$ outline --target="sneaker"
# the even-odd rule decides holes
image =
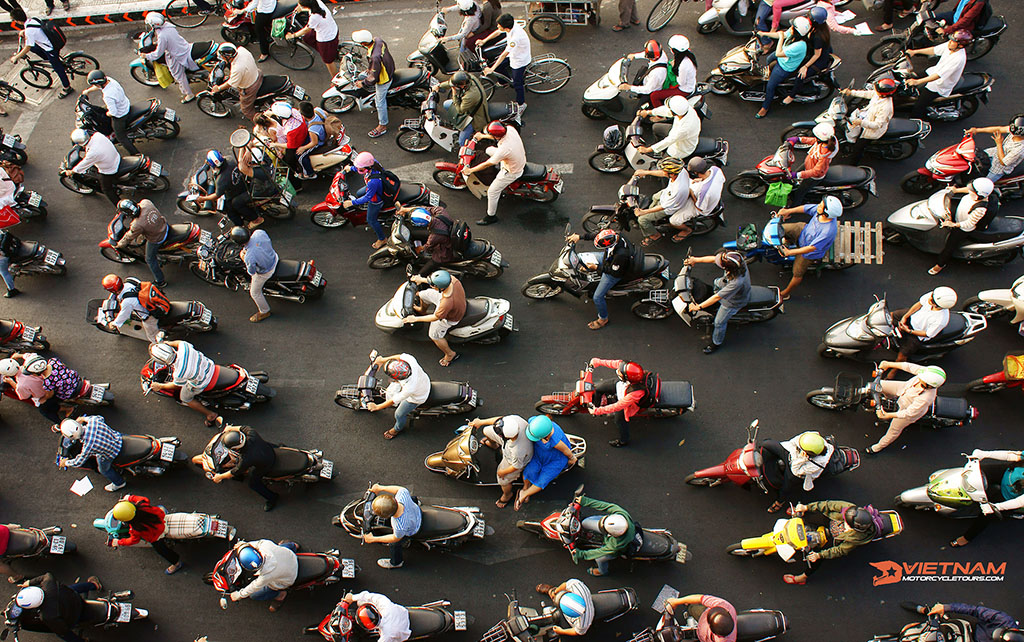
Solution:
[[[279,498],[275,497],[274,498],[266,501],[264,507],[264,511],[267,512],[273,510],[277,503],[278,499]]]
[[[57,95],[60,100],[70,95],[74,92],[73,88],[69,87],[63,87],[58,93]]]
[[[127,486],[126,482],[122,482],[121,484],[117,485],[111,483],[105,486],[104,490],[108,492],[115,492],[120,490]]]
[[[148,610],[140,608],[136,608],[137,615],[137,619],[144,619],[148,618],[149,613]]]
[[[13,298],[21,294],[21,291],[15,288],[12,288],[5,293],[4,297],[7,298]]]
[[[162,280],[154,283],[158,288],[166,288],[168,284],[166,280]]]
[[[528,106],[528,104],[527,103],[523,103],[519,105],[518,109],[518,113],[521,114],[525,112]]]
[[[710,342],[703,350],[704,355],[709,355],[716,351],[720,346],[716,345]]]
[[[485,216],[476,222],[476,224],[483,226],[489,225],[498,222],[498,218],[495,216]]]
[[[385,569],[397,569],[402,567],[405,563],[393,564],[389,558],[381,558],[377,560],[378,566]]]

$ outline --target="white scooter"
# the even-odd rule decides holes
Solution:
[[[608,126],[603,135],[603,142],[587,160],[592,168],[603,173],[613,173],[620,172],[628,166],[635,170],[654,168],[664,154],[646,154],[639,151],[640,146],[651,146],[645,139],[643,120],[638,114],[629,125],[623,129],[621,125]],[[728,163],[729,142],[721,138],[713,138],[700,136],[695,150],[687,158],[679,160],[686,161],[693,157],[700,156],[710,163],[723,167]],[[665,138],[671,129],[671,122],[654,122],[651,127],[654,138]]]
[[[726,32],[736,35],[749,36],[753,28],[753,22],[757,4],[756,0],[713,0],[712,7],[706,11],[698,18],[697,25],[698,33],[709,34],[723,27]],[[815,0],[806,0],[799,4],[785,9],[782,14],[780,27],[788,26],[794,18],[806,14],[815,5]],[[835,0],[834,5],[838,8],[847,5],[851,0]]]
[[[980,314],[990,320],[1001,319],[1006,319],[1012,324],[1020,324],[1024,335],[1024,275],[1015,280],[1009,289],[997,289],[981,291],[976,297],[969,298],[964,304],[964,311]]]
[[[471,122],[471,116],[459,115],[439,104],[437,87],[440,83],[435,78],[431,78],[430,85],[431,90],[427,100],[420,106],[421,116],[415,119],[406,119],[401,127],[395,143],[405,151],[416,153],[428,151],[436,144],[448,152],[457,151],[460,132]],[[489,103],[487,110],[490,119],[521,127],[521,109],[516,102],[500,103]]]
[[[511,313],[509,300],[487,297],[467,298],[467,305],[465,314],[460,322],[449,330],[446,337],[450,343],[474,343],[489,344],[498,342],[511,333],[518,331]],[[422,322],[405,324],[402,319],[416,314],[413,309],[418,300],[418,290],[416,285],[410,281],[405,281],[396,291],[393,297],[379,308],[375,316],[375,324],[377,328],[390,334],[400,334],[415,340],[429,340],[427,333],[429,323]]]
[[[622,57],[615,61],[609,68],[607,72],[591,84],[584,92],[581,108],[584,115],[591,119],[598,120],[609,118],[620,123],[630,123],[634,118],[638,109],[648,99],[631,92],[618,90],[621,83],[634,84],[638,76],[647,66],[647,60],[641,57],[632,60]],[[711,113],[703,96],[710,88],[704,83],[698,83],[697,88],[688,99],[693,109],[697,110],[702,120],[710,117]]]

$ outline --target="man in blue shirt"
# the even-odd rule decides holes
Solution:
[[[392,534],[381,536],[363,534],[364,543],[384,543],[390,545],[390,558],[380,558],[377,562],[381,568],[390,569],[402,568],[404,562],[402,552],[405,538],[415,535],[421,527],[422,515],[420,508],[406,488],[399,486],[385,486],[373,484],[371,491],[377,494],[371,505],[372,510],[377,517],[391,520]]]
[[[901,608],[927,616],[966,616],[973,620],[972,635],[973,642],[1003,642],[1014,638],[1006,633],[1016,633],[1019,627],[1017,620],[1012,616],[1004,612],[989,607],[959,603],[936,603],[930,608],[924,605],[908,602],[901,602]],[[997,637],[996,632],[1002,633]]]
[[[60,425],[60,431],[68,443],[79,440],[83,442],[80,453],[72,459],[61,458],[57,461],[60,468],[83,466],[90,457],[95,457],[98,471],[106,477],[111,483],[104,487],[107,492],[114,492],[125,487],[126,482],[113,466],[113,462],[121,450],[123,441],[120,433],[110,428],[101,416],[95,415],[63,420]]]
[[[786,223],[782,225],[785,240],[796,245],[796,247],[779,246],[778,251],[784,256],[795,256],[792,278],[784,290],[780,293],[783,300],[789,299],[791,291],[801,282],[811,264],[820,261],[828,252],[834,242],[837,232],[837,220],[842,214],[844,208],[836,196],[828,196],[819,203],[779,209],[778,216],[785,221],[791,214],[802,212],[811,217],[808,223]]]
[[[239,256],[244,262],[251,279],[250,288],[250,295],[257,306],[257,313],[250,317],[250,322],[257,323],[270,316],[270,308],[263,293],[263,287],[275,272],[278,263],[279,257],[273,248],[269,237],[264,230],[257,230],[251,234],[244,227],[236,226],[230,230],[229,235],[232,241],[243,247]]]

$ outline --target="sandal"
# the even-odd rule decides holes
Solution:
[[[517,496],[514,505],[514,510],[519,511],[523,505],[529,501],[529,497],[523,498],[521,496]]]
[[[951,541],[950,544],[951,547],[961,547],[965,546],[970,543],[968,540],[964,540],[962,544],[961,541],[965,538],[959,537]]]
[[[273,602],[268,606],[268,610],[273,613],[279,610],[283,604],[284,598],[275,598]]]
[[[597,320],[590,322],[587,327],[592,330],[598,330],[602,328],[609,323],[609,319],[597,319]]]
[[[258,63],[267,62],[265,61],[269,60],[270,56],[266,54],[259,56],[259,58],[255,61]]]
[[[936,265],[929,269],[928,272],[929,275],[938,275],[944,268],[944,266],[940,266]]]
[[[439,360],[439,365],[443,367],[448,367],[451,363],[455,361],[461,356],[457,353],[450,359],[443,358]]]
[[[613,32],[619,32],[624,31],[624,30],[629,28],[629,25],[622,25],[616,24],[618,25],[615,25],[611,28]]]
[[[182,104],[187,104],[195,100],[197,95],[193,94],[188,96],[184,96],[180,99]]]
[[[649,246],[661,238],[662,234],[658,234],[657,236],[653,236],[645,237],[641,242],[642,247],[647,247]]]
[[[554,587],[548,584],[541,583],[535,586],[535,591],[538,593],[544,595],[549,595],[551,591]]]
[[[165,571],[165,575],[172,575],[176,573],[181,570],[184,566],[184,562],[180,561],[176,564],[168,567]]]
[[[390,440],[398,436],[400,433],[392,428],[383,433],[385,439]]]
[[[371,138],[376,138],[382,136],[387,132],[387,128],[385,127],[378,126],[366,134]]]
[[[383,247],[387,244],[387,240],[385,239],[381,239],[376,241],[370,246],[374,249],[379,249]]]
[[[786,584],[795,585],[805,585],[807,581],[806,577],[802,580],[796,580],[797,576],[791,574],[787,574],[783,576],[783,580]]]
[[[204,423],[206,427],[211,428],[220,427],[223,423],[223,418],[218,415],[211,419],[206,419]]]
[[[588,570],[588,574],[595,577],[600,577],[604,575],[604,574],[600,572],[597,568],[589,568]]]
[[[686,233],[680,232],[671,237],[671,241],[674,243],[679,243],[685,240],[691,233]]]
[[[495,506],[500,509],[505,508],[512,500],[512,496],[507,499],[501,498],[495,502]]]
[[[779,511],[786,506],[780,501],[775,501],[766,511],[770,513],[775,513]]]

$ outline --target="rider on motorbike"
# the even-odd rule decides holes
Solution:
[[[642,52],[631,53],[626,56],[626,60],[632,60],[642,55],[648,62],[648,66],[639,78],[642,84],[632,85],[628,83],[621,83],[618,88],[621,91],[626,91],[645,96],[649,96],[655,91],[663,89],[667,77],[668,65],[668,58],[657,41],[652,39],[646,42]]]
[[[365,192],[361,195],[344,202],[343,206],[346,210],[352,207],[365,205],[367,213],[366,220],[378,239],[371,245],[376,250],[386,245],[387,237],[378,219],[378,214],[383,208],[393,206],[401,183],[394,174],[386,171],[370,152],[359,152],[354,161],[352,167],[348,167],[344,170],[347,174],[354,168],[363,178],[365,182]]]
[[[909,308],[896,310],[891,313],[892,319],[899,319],[898,326],[902,334],[899,343],[899,350],[896,361],[905,361],[919,349],[923,343],[939,335],[949,322],[950,312],[957,302],[957,294],[951,287],[941,286],[925,294]],[[891,369],[887,377],[891,379],[897,372]]]
[[[118,305],[118,312],[116,317],[107,324],[108,330],[117,331],[134,316],[140,320],[148,340],[152,343],[158,342],[159,328],[157,318],[140,302],[139,295],[141,284],[138,279],[130,278],[126,281],[114,274],[108,274],[103,278],[102,283],[104,289],[116,297]]]
[[[212,428],[220,423],[220,417],[216,412],[205,407],[195,396],[205,390],[213,379],[216,369],[215,363],[187,341],[164,341],[150,345],[149,352],[152,359],[158,363],[167,366],[171,369],[171,381],[164,383],[153,381],[149,385],[156,390],[165,390],[174,393],[179,391],[179,398],[182,403],[205,416],[205,425]]]
[[[181,569],[184,565],[179,556],[164,540],[168,535],[165,520],[166,513],[162,506],[153,506],[145,496],[129,495],[123,497],[112,509],[112,517],[119,522],[128,527],[129,536],[125,538],[108,537],[107,545],[114,548],[132,546],[143,540],[149,542],[153,549],[171,564],[164,572],[168,575],[172,575]]]
[[[988,178],[976,178],[967,187],[959,188],[950,186],[945,189],[951,194],[964,194],[956,208],[955,213],[947,212],[948,218],[940,223],[941,227],[950,229],[943,247],[938,256],[936,263],[928,272],[932,275],[939,274],[956,250],[968,240],[971,233],[984,231],[997,214],[1000,206],[999,197],[995,190],[993,181]]]
[[[527,421],[518,415],[508,415],[484,419],[474,418],[467,423],[470,428],[482,427],[484,438],[482,442],[492,448],[500,449],[502,457],[496,471],[497,481],[502,490],[502,494],[495,504],[498,508],[504,508],[512,499],[514,495],[513,483],[522,476],[522,471],[532,458],[534,449],[533,442],[526,437]]]
[[[181,103],[188,103],[195,99],[187,73],[199,69],[198,65],[192,57],[192,45],[181,36],[174,25],[170,24],[160,12],[151,11],[145,14],[145,22],[155,37],[155,43],[143,48],[140,52],[140,56],[153,62],[162,61],[167,67],[182,93]]]
[[[893,78],[884,77],[874,81],[873,90],[863,90],[841,89],[841,95],[870,100],[866,106],[855,110],[849,115],[848,121],[850,126],[847,131],[847,139],[854,141],[849,152],[850,156],[849,161],[851,165],[858,165],[862,158],[864,150],[869,142],[881,138],[886,132],[894,113],[892,97],[897,92],[898,84]]]
[[[62,174],[69,177],[75,174],[82,174],[92,167],[96,167],[101,191],[115,207],[119,201],[115,180],[122,159],[116,148],[107,136],[99,132],[90,132],[81,128],[77,128],[71,132],[71,140],[74,145],[83,147],[84,151],[80,161],[73,167],[62,170]]]
[[[614,414],[619,431],[619,438],[608,443],[613,447],[622,447],[628,445],[630,440],[629,421],[635,415],[656,402],[660,386],[660,379],[657,374],[645,371],[639,364],[630,361],[601,359],[596,357],[589,360],[592,367],[606,367],[615,369],[618,379],[603,381],[595,386],[595,392],[603,395],[601,399],[601,405],[592,409],[591,414],[597,416]],[[605,404],[605,401],[610,394],[616,398],[616,402]]]
[[[962,75],[967,59],[965,48],[970,45],[972,38],[971,33],[963,29],[951,33],[947,42],[935,46],[918,49],[907,49],[906,57],[917,55],[939,56],[938,62],[924,71],[927,75],[923,78],[913,78],[906,81],[907,86],[922,86],[912,112],[913,118],[924,118],[930,105],[940,97],[949,97]]]
[[[791,178],[795,184],[788,200],[795,205],[801,205],[804,195],[824,178],[828,171],[832,159],[839,153],[839,142],[835,135],[835,126],[828,122],[816,124],[812,129],[813,137],[788,137],[787,142],[794,144],[798,143],[811,145],[806,156],[803,170],[792,172]]]
[[[557,606],[572,628],[567,629],[557,626],[551,627],[554,634],[562,636],[581,636],[586,634],[593,622],[594,616],[594,606],[590,589],[579,579],[570,579],[557,586],[545,584],[539,584],[535,587],[537,592],[550,598]]]
[[[346,593],[341,601],[346,608],[354,604],[356,608],[356,622],[369,634],[376,633],[376,639],[380,642],[405,642],[412,634],[410,626],[408,609],[391,601],[388,597],[381,594],[367,591],[363,591],[356,594]]]
[[[669,223],[674,226],[690,230],[685,225],[686,221],[696,215],[691,198],[690,177],[683,164],[678,158],[669,157],[658,160],[657,170],[635,170],[634,177],[653,176],[668,179],[668,185],[653,195],[650,207],[645,209],[638,207],[634,209],[640,228],[644,235],[641,245],[645,247],[660,239],[662,235],[657,228],[657,223],[668,213]],[[680,232],[683,239],[687,235]]]
[[[264,80],[264,76],[258,67],[253,55],[244,47],[238,47],[230,43],[222,43],[217,50],[218,57],[230,64],[230,71],[224,82],[211,88],[211,92],[215,94],[225,91],[230,87],[234,87],[238,91],[239,101],[239,108],[246,119],[252,120],[256,114],[255,103]]]
[[[118,214],[131,220],[130,226],[116,246],[120,250],[134,243],[140,238],[145,238],[146,243],[145,260],[155,279],[156,285],[161,288],[167,285],[165,278],[158,259],[158,251],[168,235],[170,229],[166,219],[150,199],[142,199],[137,203],[130,199],[123,199],[116,204]]]
[[[462,69],[452,74],[451,78],[437,87],[438,91],[451,89],[451,98],[443,103],[444,110],[453,110],[455,114],[465,117],[471,117],[470,122],[461,130],[459,138],[459,146],[464,145],[473,135],[477,131],[484,131],[490,121],[485,90],[476,76],[471,75]]]
[[[989,502],[980,505],[981,514],[974,519],[965,533],[949,543],[954,547],[961,547],[966,545],[982,532],[994,518],[1001,518],[1001,513],[1016,511],[1024,507],[1024,465],[1019,464],[1024,458],[1024,451],[1002,450],[990,451],[975,449],[971,454],[971,458],[976,458],[988,483],[985,489]]]
[[[276,463],[276,456],[273,445],[267,442],[251,427],[229,425],[211,439],[202,453],[192,457],[192,463],[202,466],[211,480],[216,484],[228,479],[242,479],[248,476],[248,487],[265,498],[264,510],[268,512],[274,509],[279,498],[279,494],[268,489],[263,480]]]
[[[70,419],[65,419],[60,423],[59,430],[66,442],[82,441],[81,452],[72,459],[59,458],[57,464],[59,468],[82,467],[90,458],[95,457],[97,470],[111,482],[103,488],[108,492],[114,492],[125,487],[126,482],[120,474],[113,466],[113,462],[121,451],[123,443],[122,435],[108,426],[102,416],[93,415]]]
[[[973,36],[979,27],[983,27],[992,13],[991,6],[988,0],[958,0],[955,9],[938,13],[934,16],[935,20],[940,20],[944,22],[943,26],[936,29],[939,34],[944,34],[954,33],[958,30],[966,30]]]
[[[793,274],[789,283],[780,295],[783,300],[787,300],[793,290],[800,284],[811,265],[818,262],[827,255],[836,238],[838,228],[837,219],[843,215],[843,205],[836,196],[828,195],[818,204],[799,205],[781,209],[776,213],[784,220],[794,213],[801,212],[810,216],[809,222],[785,224],[781,225],[785,240],[790,243],[794,243],[797,247],[780,246],[777,250],[784,256],[797,255],[793,267]]]
[[[523,471],[524,485],[515,502],[514,509],[518,511],[534,495],[542,490],[552,481],[569,465],[575,465],[577,458],[572,452],[570,444],[563,430],[547,416],[540,415],[529,418],[526,433],[527,438],[535,445],[532,459],[526,465]]]
[[[936,603],[930,608],[926,606],[912,603],[901,603],[901,606],[909,607],[916,612],[930,616],[958,615],[967,616],[972,624],[972,642],[1019,642],[1024,636],[1019,630],[1019,623],[1015,618],[1007,613],[988,607],[963,603]]]
[[[713,263],[724,270],[723,276],[715,280],[714,285],[716,290],[709,298],[702,302],[690,301],[689,312],[695,312],[719,303],[719,307],[715,317],[711,341],[703,350],[704,354],[711,354],[723,344],[729,320],[746,306],[749,301],[751,288],[750,277],[743,256],[737,252],[723,249],[710,256],[696,257],[687,257],[684,261],[685,266],[697,263]]]
[[[701,120],[697,112],[691,108],[688,100],[682,96],[670,96],[663,105],[650,110],[639,110],[639,116],[646,118],[652,116],[659,120],[667,119],[672,121],[672,127],[666,137],[650,146],[638,146],[638,151],[645,154],[659,154],[663,153],[680,160],[684,159],[693,153],[698,144],[701,130]]]
[[[269,178],[261,162],[263,150],[244,148],[235,148],[237,158],[226,158],[220,151],[213,149],[209,150],[206,156],[206,164],[210,167],[216,178],[215,189],[205,196],[199,196],[196,200],[201,208],[202,204],[217,202],[219,198],[224,198],[223,212],[234,225],[256,227],[264,220],[252,206],[254,193],[259,192],[258,185],[265,185],[269,183]]]
[[[446,338],[448,330],[458,324],[465,315],[467,304],[464,288],[458,279],[445,270],[437,270],[428,277],[413,275],[409,280],[418,285],[427,284],[431,287],[419,292],[420,303],[413,308],[414,315],[403,318],[403,324],[426,322],[430,324],[428,336],[443,353],[443,357],[438,363],[445,368],[460,356],[451,349]],[[435,306],[433,311],[425,314],[427,305]]]
[[[34,395],[39,412],[56,426],[60,419],[58,415],[61,401],[66,401],[76,398],[84,388],[85,382],[79,373],[67,366],[59,359],[55,357],[47,359],[37,354],[32,353],[23,355],[22,373],[35,378],[40,382],[42,394],[38,396]]]
[[[588,507],[607,514],[600,516],[591,516],[583,519],[583,526],[591,528],[603,534],[604,538],[602,546],[591,550],[572,549],[572,558],[575,563],[581,559],[594,561],[597,567],[588,569],[589,574],[595,576],[609,575],[609,563],[630,548],[639,549],[643,542],[643,535],[638,530],[636,524],[627,511],[614,503],[606,502],[583,496],[579,499],[581,507]]]
[[[383,366],[384,372],[393,379],[386,392],[386,400],[380,404],[373,402],[367,403],[367,409],[374,412],[395,406],[395,422],[393,427],[384,433],[385,439],[393,439],[408,427],[409,414],[427,400],[431,388],[430,379],[412,355],[405,353],[400,354],[384,357],[378,356],[373,363],[379,367]]]
[[[403,547],[405,539],[414,535],[419,531],[422,521],[422,513],[418,504],[405,487],[399,486],[385,486],[373,484],[370,490],[377,495],[372,501],[371,508],[376,517],[390,520],[392,534],[379,536],[364,532],[363,542],[389,544],[390,558],[381,558],[376,561],[379,567],[387,569],[394,569],[403,567]]]
[[[802,489],[809,492],[814,486],[814,480],[826,470],[836,448],[816,431],[806,431],[785,442],[778,442],[774,440],[763,440],[761,444],[761,453],[764,460],[764,473],[772,487],[776,489],[776,501],[768,508],[768,512],[774,513],[782,509],[796,481],[802,479]]]
[[[462,171],[467,176],[492,166],[500,165],[500,169],[487,188],[487,209],[485,217],[477,221],[477,225],[489,225],[498,221],[496,214],[498,203],[504,190],[521,176],[527,163],[525,149],[519,132],[513,127],[508,127],[496,120],[488,124],[485,132],[478,132],[473,135],[474,140],[487,139],[497,141],[497,145],[486,150],[490,158]]]
[[[87,81],[89,86],[83,92],[84,97],[94,91],[101,91],[103,101],[107,109],[105,113],[109,117],[115,138],[125,149],[131,155],[139,155],[139,151],[129,137],[127,129],[131,104],[121,84],[117,81],[108,77],[101,69],[96,69],[88,73]]]
[[[73,631],[83,616],[85,602],[83,597],[91,591],[102,591],[102,585],[96,576],[91,576],[84,582],[80,582],[70,585],[59,583],[51,573],[46,573],[19,584],[20,590],[15,598],[15,607],[19,609],[18,620],[20,627],[28,631],[51,632],[68,642],[85,642],[83,638]]]
[[[1024,156],[1024,114],[1017,114],[1011,121],[1008,126],[997,126],[967,129],[966,133],[973,135],[980,133],[988,133],[992,135],[995,143],[993,147],[987,148],[983,151],[989,156],[991,165],[987,178],[993,181],[997,181],[1005,176],[1012,175]]]
[[[693,594],[681,597],[670,598],[665,601],[665,610],[670,614],[674,614],[674,609],[679,606],[687,606],[688,614],[697,620],[697,627],[696,634],[698,642],[736,642],[736,626],[737,614],[733,605],[721,598],[706,594]]]
[[[268,610],[276,612],[287,595],[286,591],[294,584],[298,573],[298,559],[295,553],[299,547],[294,542],[285,542],[279,545],[270,540],[263,539],[250,542],[240,542],[235,545],[239,563],[244,570],[255,574],[255,579],[242,589],[230,593],[231,602],[247,598],[257,601],[273,600]]]
[[[453,261],[455,257],[451,236],[456,222],[450,218],[445,207],[437,206],[422,207],[400,207],[395,214],[406,218],[413,226],[420,227],[426,226],[429,233],[427,240],[421,247],[417,248],[417,252],[429,252],[430,257],[419,270],[419,275],[424,277],[429,275]]]
[[[869,454],[876,454],[894,442],[906,427],[914,423],[929,412],[937,394],[937,390],[946,380],[946,372],[938,366],[923,366],[905,361],[901,362],[881,361],[878,367],[882,370],[890,368],[907,372],[914,375],[910,380],[897,382],[889,380],[881,382],[881,391],[884,396],[897,399],[898,411],[889,413],[880,407],[875,410],[879,420],[891,420],[888,430],[876,443],[863,449]]]
[[[586,233],[582,238],[586,240],[593,240],[595,247],[605,252],[601,266],[587,266],[594,270],[599,269],[602,275],[594,294],[593,299],[598,315],[598,319],[589,323],[587,327],[593,330],[599,330],[609,322],[606,298],[608,292],[627,275],[636,258],[642,256],[641,251],[622,235],[612,229],[604,229],[594,233]],[[574,243],[581,239],[580,234],[571,234],[566,241]]]
[[[826,527],[826,541],[822,549],[807,554],[808,569],[799,575],[785,574],[782,579],[786,584],[799,585],[806,584],[808,576],[816,572],[823,559],[836,559],[846,556],[858,547],[871,542],[878,533],[880,520],[877,510],[870,506],[861,507],[846,501],[827,500],[796,505],[793,509],[793,516],[803,516],[805,525]]]
[[[482,8],[473,0],[457,0],[456,5],[440,8],[441,13],[456,9],[462,17],[462,21],[460,29],[457,33],[440,38],[440,42],[459,42],[460,52],[468,51],[472,43],[468,41],[470,36],[481,37],[486,34],[480,33],[484,26],[482,22]]]

